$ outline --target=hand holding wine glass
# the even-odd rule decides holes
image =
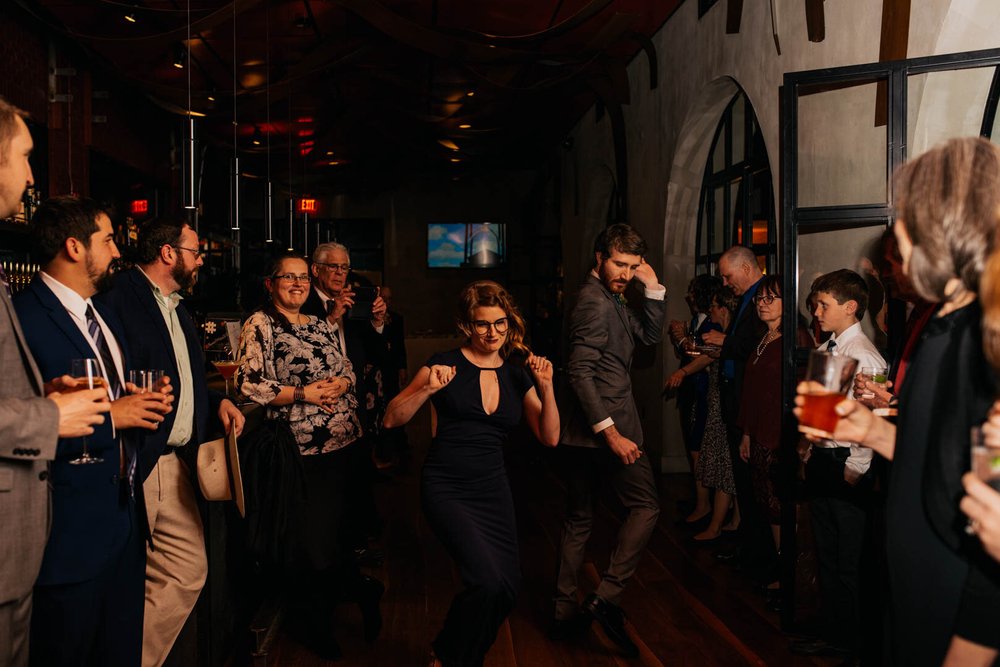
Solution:
[[[70,377],[74,380],[73,387],[69,387],[69,383],[64,381],[62,385],[65,391],[95,390],[102,390],[105,396],[108,396],[104,379],[97,359],[91,358],[84,359],[72,359],[70,367]],[[81,439],[82,443],[82,452],[80,456],[70,460],[70,464],[81,465],[95,464],[103,462],[102,458],[93,456],[88,452],[87,439],[84,435]]]

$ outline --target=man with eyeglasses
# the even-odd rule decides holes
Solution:
[[[112,308],[122,322],[135,369],[160,369],[173,380],[175,407],[156,431],[147,433],[140,455],[152,548],[147,550],[142,659],[142,666],[163,665],[195,604],[207,578],[207,561],[195,474],[198,444],[209,440],[211,431],[243,431],[244,417],[238,408],[221,393],[208,390],[203,353],[195,323],[182,303],[183,293],[194,288],[202,262],[198,234],[182,220],[158,219],[145,223],[139,233],[136,267],[116,276],[114,287],[98,299]]]
[[[380,369],[385,365],[388,351],[384,334],[386,305],[380,295],[372,303],[370,320],[352,319],[348,310],[355,305],[355,290],[348,280],[351,266],[349,250],[342,243],[331,242],[318,245],[312,256],[312,289],[300,312],[326,318],[339,339],[341,347],[351,362],[356,378],[355,389],[359,404],[358,414],[365,434],[347,449],[353,454],[351,467],[354,472],[349,478],[356,487],[349,492],[357,510],[350,515],[351,524],[346,531],[360,560],[366,562],[378,562],[382,556],[378,551],[368,548],[368,537],[377,534],[380,528],[372,487],[375,471],[370,450],[381,429],[381,418],[386,408]]]
[[[553,622],[549,635],[552,639],[568,639],[582,634],[595,619],[608,637],[632,658],[640,653],[626,631],[619,601],[638,564],[656,524],[661,507],[648,455],[644,455],[642,426],[631,387],[630,369],[637,342],[653,346],[661,340],[665,313],[665,289],[644,257],[647,247],[641,236],[627,224],[615,224],[605,229],[594,242],[595,265],[580,290],[570,315],[569,350],[566,375],[571,391],[561,404],[562,424],[560,455],[568,492],[567,511],[562,530]],[[582,611],[577,605],[578,579],[591,529],[598,481],[608,482],[628,512],[607,568],[595,592],[585,599]],[[632,279],[638,282],[643,295],[636,313],[625,306],[624,293]]]

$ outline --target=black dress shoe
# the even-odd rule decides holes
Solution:
[[[740,560],[741,554],[741,548],[737,546],[729,549],[721,550],[715,554],[715,559],[721,562],[735,564]]]
[[[362,576],[361,593],[358,598],[357,602],[362,613],[364,628],[364,638],[366,642],[373,643],[378,637],[381,631],[383,623],[380,607],[380,601],[385,589],[383,584],[377,579],[367,576]]]
[[[852,651],[848,648],[832,644],[822,639],[811,639],[809,640],[794,641],[789,644],[789,649],[791,653],[799,655],[816,656],[826,656],[842,658],[848,658],[852,655]]]
[[[580,613],[568,619],[554,619],[551,624],[548,630],[547,635],[550,640],[557,641],[567,641],[576,639],[585,635],[589,628],[593,619],[589,614],[584,613]]]
[[[584,611],[599,623],[607,636],[629,657],[636,658],[639,654],[639,650],[627,634],[624,627],[624,614],[620,608],[595,594],[591,594],[584,602]]]

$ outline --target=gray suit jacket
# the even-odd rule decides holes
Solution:
[[[38,574],[49,529],[49,488],[47,462],[55,457],[58,435],[58,410],[53,402],[43,397],[43,381],[29,351],[6,290],[0,284],[0,367],[4,370],[0,385],[0,532],[0,604],[24,597],[31,591]]]
[[[592,427],[610,417],[621,434],[641,446],[643,441],[642,429],[632,392],[630,370],[636,343],[655,344],[661,340],[666,305],[664,300],[643,299],[641,317],[620,304],[599,279],[590,274],[580,289],[569,319],[569,349],[566,373],[570,390],[563,395],[560,413],[565,416],[560,442],[567,445],[597,448],[605,445],[603,437],[594,433]]]

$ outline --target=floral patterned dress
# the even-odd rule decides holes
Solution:
[[[247,320],[242,330],[240,349],[241,364],[236,375],[237,386],[243,395],[266,408],[268,419],[280,419],[288,422],[302,455],[325,454],[346,447],[361,436],[362,430],[357,415],[358,402],[354,392],[355,376],[349,359],[341,352],[339,337],[333,333],[326,321],[310,316],[307,324],[289,326],[275,321],[265,313],[257,311]],[[344,393],[331,407],[332,414],[311,403],[297,402],[280,406],[269,405],[284,386],[298,387],[332,377],[347,377],[353,389]]]

